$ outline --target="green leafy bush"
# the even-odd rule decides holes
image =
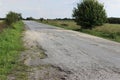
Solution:
[[[107,18],[106,13],[104,7],[104,5],[103,5],[96,0],[83,0],[83,2],[77,4],[77,8],[74,8],[73,13],[73,17],[74,17],[76,22],[77,22],[78,25],[81,25],[81,28],[88,29],[92,29],[93,27],[102,25],[105,21],[106,22],[107,19],[105,18]]]
[[[6,24],[11,25],[11,24],[16,22],[22,19],[22,18],[21,14],[17,13],[10,11],[12,12],[10,12],[6,15],[6,19],[5,20]]]

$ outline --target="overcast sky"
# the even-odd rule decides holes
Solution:
[[[76,5],[79,1],[80,3],[80,0],[0,0],[0,17],[5,17],[5,14],[9,12],[10,11],[16,11],[14,12],[22,13],[23,18],[24,17],[28,17],[31,16],[35,18],[41,18],[39,17],[50,18],[60,18],[69,17],[67,18],[71,17],[72,13],[73,7],[76,7]],[[106,6],[105,7],[108,17],[120,17],[120,0],[100,0],[98,1],[102,3]]]

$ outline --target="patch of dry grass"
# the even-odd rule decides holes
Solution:
[[[92,30],[98,31],[111,33],[120,33],[120,24],[104,24],[103,26],[97,27]]]
[[[56,26],[67,29],[74,30],[79,30],[80,28],[80,26],[76,25],[76,23],[72,20],[46,20],[48,21],[43,21],[43,23],[52,25]]]

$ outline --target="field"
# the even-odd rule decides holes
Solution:
[[[92,29],[93,30],[88,30],[82,29],[81,31],[80,26],[76,25],[76,23],[72,20],[44,20],[42,23],[48,24],[63,28],[73,30],[78,31],[89,34],[97,36],[108,39],[115,41],[120,42],[120,25],[118,24],[109,24],[107,23],[102,26],[98,26]]]
[[[21,38],[22,34],[21,35],[23,28],[23,24],[22,22],[18,22],[12,25],[14,27],[12,28],[5,28],[0,34],[0,80],[7,80],[7,76],[12,69],[16,67],[15,66],[17,65],[17,62],[18,56],[21,50],[23,50],[22,42]]]

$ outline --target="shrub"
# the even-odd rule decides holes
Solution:
[[[87,29],[92,29],[93,27],[102,25],[105,21],[106,23],[106,17],[107,19],[106,13],[104,7],[104,5],[103,5],[96,0],[83,0],[83,2],[77,4],[77,8],[74,8],[73,13],[73,18],[74,16],[76,23],[77,21],[77,24],[82,26],[82,28]]]
[[[36,20],[32,17],[27,17],[26,20]]]
[[[10,12],[6,15],[6,19],[5,20],[6,24],[11,25],[11,24],[16,22],[22,19],[22,18],[21,14],[17,13],[10,11],[12,12]]]
[[[42,18],[38,19],[42,22],[44,19],[45,18]]]

